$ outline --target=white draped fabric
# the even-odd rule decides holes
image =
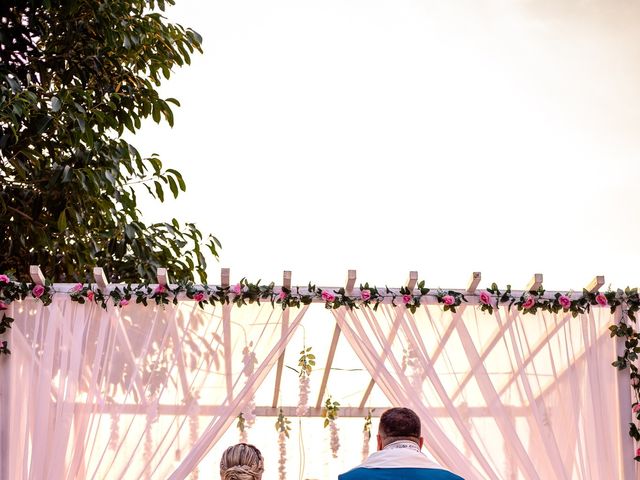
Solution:
[[[8,313],[16,319],[9,337],[13,355],[4,363],[0,394],[4,400],[2,407],[3,425],[8,421],[8,465],[2,467],[10,479],[124,479],[167,478],[180,479],[198,476],[197,464],[242,410],[279,356],[306,311],[302,308],[290,325],[282,327],[282,310],[270,306],[220,307],[199,308],[195,302],[187,301],[174,305],[147,307],[131,304],[121,309],[111,307],[106,311],[96,304],[79,305],[63,295],[57,295],[49,307],[31,299],[13,303]],[[245,360],[248,354],[256,363],[248,372]]]
[[[424,306],[413,315],[404,308],[381,305],[377,312],[367,308],[333,311],[337,321],[346,339],[393,405],[413,408],[422,418],[426,448],[439,462],[469,480],[578,480],[623,478],[618,461],[621,456],[620,416],[615,375],[610,364],[615,357],[615,344],[606,328],[613,322],[608,309],[596,308],[591,313],[572,318],[570,314],[520,315],[514,307],[510,312],[501,307],[491,315],[471,306],[459,307],[457,313],[445,312],[437,305]]]

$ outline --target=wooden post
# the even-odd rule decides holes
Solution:
[[[605,277],[601,275],[594,277],[591,281],[585,288],[588,292],[593,293],[597,292],[604,284],[605,282]]]
[[[418,277],[418,272],[416,271],[409,271],[409,276],[406,283],[406,287],[410,290],[408,291],[413,291],[417,283]]]
[[[528,284],[525,290],[529,292],[537,291],[542,285],[543,281],[543,275],[539,273],[536,273],[532,278]]]
[[[473,272],[468,286],[467,289],[467,293],[471,294],[475,293],[476,290],[481,280],[481,273],[479,272]]]
[[[168,286],[169,284],[169,278],[167,269],[159,267],[157,271],[156,277],[157,276],[158,285]]]
[[[356,279],[357,278],[356,271],[357,270],[348,270],[347,280],[346,282],[345,291],[347,295],[351,295],[352,292],[354,288]]]
[[[93,275],[96,283],[98,287],[101,291],[106,292],[108,287],[108,284],[104,270],[100,267],[95,267],[93,270]]]
[[[9,355],[0,355],[0,405],[2,405],[2,415],[0,415],[0,478],[5,479],[11,478],[9,474],[10,441],[9,422],[12,416],[10,397],[11,375],[11,360]],[[7,329],[8,330],[1,339],[11,341],[11,329]]]
[[[221,286],[224,287],[228,287],[230,284],[230,269],[228,268],[222,268],[221,271]]]
[[[621,458],[618,459],[619,465],[619,473],[623,479],[631,479],[635,478],[635,461],[634,442],[628,433],[628,425],[633,421],[632,412],[632,399],[629,373],[626,369],[617,371],[616,378],[620,418],[617,423],[618,433],[621,444]],[[616,355],[620,356],[624,355],[625,345],[625,337],[616,337]],[[620,323],[622,306],[616,310],[614,317],[615,324]]]
[[[232,367],[231,354],[232,345],[231,340],[231,309],[230,305],[223,305],[223,341],[225,356],[225,372],[227,392],[229,400],[232,398],[233,392]],[[221,268],[221,284],[224,288],[229,286],[230,272],[230,268]]]
[[[272,408],[276,408],[278,403],[281,382],[284,364],[284,359],[286,348],[284,348],[278,360],[276,377],[273,400],[272,403]],[[289,308],[287,308],[283,311],[282,318],[282,322],[281,335],[284,336],[289,326]],[[283,271],[283,286],[291,290],[291,281],[292,275],[291,271]]]
[[[37,265],[31,265],[30,268],[30,275],[34,283],[38,285],[44,285],[45,283],[45,278],[39,266]]]

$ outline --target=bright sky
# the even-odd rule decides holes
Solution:
[[[546,288],[580,289],[599,273],[615,286],[638,285],[640,217],[636,191],[640,177],[640,2],[615,0],[583,1],[461,1],[295,0],[243,1],[179,0],[168,16],[203,35],[205,54],[194,57],[192,66],[178,71],[161,92],[181,100],[174,129],[148,125],[133,143],[145,154],[159,153],[167,165],[181,170],[189,189],[179,200],[159,205],[141,203],[147,220],[177,219],[194,222],[223,241],[221,261],[211,265],[209,283],[219,283],[219,267],[231,267],[232,282],[244,277],[281,282],[283,269],[292,269],[294,283],[342,284],[350,267],[358,270],[358,280],[399,287],[415,269],[430,287],[464,287],[472,271],[482,271],[484,284],[497,283],[523,288],[534,272],[544,273]]]

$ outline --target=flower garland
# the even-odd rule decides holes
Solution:
[[[309,409],[308,403],[310,391],[310,379],[309,377],[312,371],[312,368],[316,365],[315,360],[315,355],[311,353],[312,347],[303,347],[303,350],[300,352],[301,356],[297,365],[300,367],[299,380],[299,398],[296,413],[297,416],[303,416],[307,414]]]
[[[332,398],[330,395],[325,402],[325,406],[323,410],[324,428],[329,426],[330,432],[330,446],[333,458],[337,458],[338,451],[340,447],[339,434],[339,429],[336,423],[339,414],[340,404],[336,401],[332,402]]]
[[[276,289],[273,282],[262,286],[259,282],[251,283],[244,278],[235,286],[219,286],[197,285],[192,282],[179,282],[173,285],[128,284],[112,286],[105,291],[92,284],[77,284],[67,293],[71,300],[80,303],[96,303],[106,310],[110,304],[117,308],[125,308],[131,303],[146,305],[153,303],[160,305],[177,304],[180,296],[193,300],[202,308],[207,304],[233,304],[239,307],[255,303],[270,302],[273,307],[296,308],[318,301],[324,302],[326,309],[350,308],[355,309],[368,307],[376,310],[383,301],[387,301],[394,307],[401,305],[414,314],[421,305],[426,297],[434,297],[444,310],[454,313],[464,303],[468,303],[468,294],[453,290],[439,290],[432,294],[422,280],[413,291],[405,287],[395,290],[385,287],[384,293],[367,283],[360,285],[359,292],[354,295],[347,294],[344,288],[331,290],[319,288],[310,283],[306,288],[297,287]],[[544,289],[525,292],[516,297],[509,286],[502,292],[494,282],[489,288],[473,295],[477,300],[477,309],[492,314],[498,307],[515,308],[523,314],[536,314],[540,311],[555,313],[569,313],[574,317],[589,312],[592,307],[609,308],[612,314],[620,311],[617,322],[609,327],[611,336],[624,341],[624,350],[611,365],[620,370],[628,370],[630,382],[636,403],[640,403],[640,373],[636,364],[640,353],[640,336],[635,326],[637,313],[640,309],[640,297],[636,288],[629,288],[596,292],[582,291],[581,295],[574,292],[556,293],[552,296],[545,295]],[[16,281],[6,274],[0,274],[0,335],[4,334],[11,326],[13,319],[5,313],[12,302],[32,298],[48,306],[56,293],[48,279],[44,285]],[[629,435],[640,443],[640,417],[630,425]],[[11,353],[8,342],[0,338],[0,355]],[[640,449],[634,459],[640,462]]]
[[[278,432],[278,439],[279,453],[278,468],[279,480],[286,480],[286,441],[289,437],[289,433],[291,429],[289,420],[284,415],[282,408],[281,407],[275,425],[275,427]]]

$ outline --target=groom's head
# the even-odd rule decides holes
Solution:
[[[389,444],[399,440],[412,441],[422,447],[423,443],[423,438],[421,435],[421,423],[419,418],[415,412],[407,408],[398,407],[389,409],[384,412],[380,418],[379,430],[377,436],[378,450],[382,449]]]

